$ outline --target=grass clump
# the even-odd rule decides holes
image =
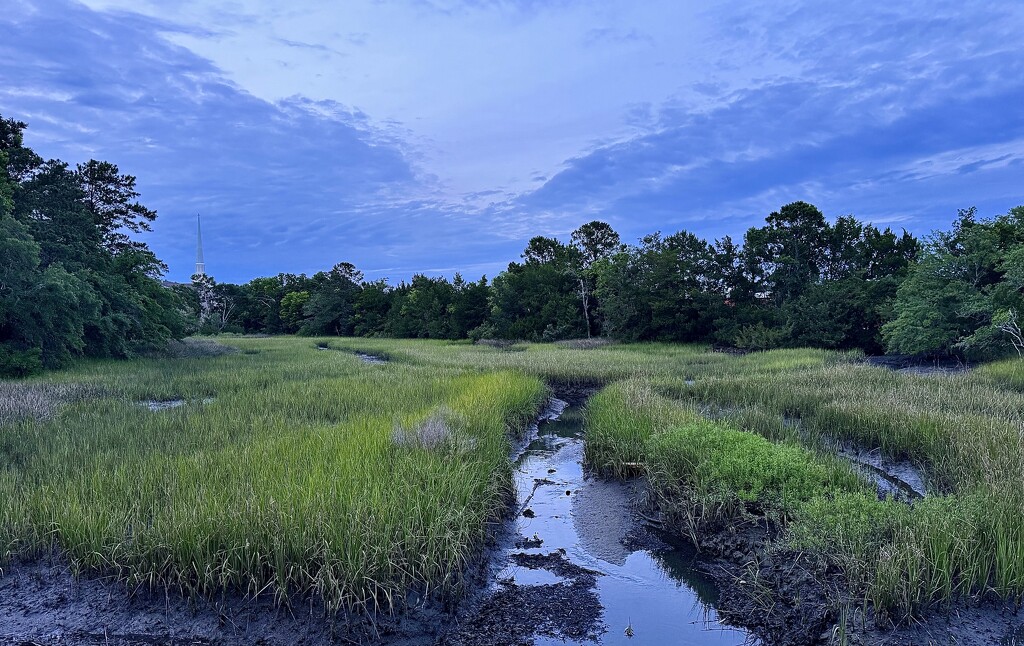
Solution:
[[[702,418],[695,408],[672,401],[658,394],[650,383],[642,379],[634,378],[609,385],[591,398],[585,411],[587,434],[585,452],[588,463],[605,473],[620,477],[636,474],[644,470],[648,441],[652,436],[674,425],[694,422]]]
[[[866,491],[866,485],[844,462],[815,455],[801,446],[775,443],[752,433],[736,430],[721,423],[703,420],[691,423],[651,437],[646,448],[646,465],[651,482],[664,506],[683,507],[688,515],[697,517],[701,522],[739,516],[751,505],[785,523],[801,503],[841,491]]]
[[[970,596],[990,594],[1020,602],[1024,583],[1024,540],[1019,523],[1019,506],[999,496],[980,492],[946,497],[929,497],[910,506],[891,500],[883,501],[862,493],[843,493],[809,500],[799,511],[799,520],[790,527],[790,539],[793,546],[823,555],[843,568],[854,592],[863,595],[881,616],[899,619],[935,605]]]
[[[978,368],[977,372],[981,375],[990,379],[998,384],[1020,391],[1024,391],[1024,361],[1018,358],[989,363]]]

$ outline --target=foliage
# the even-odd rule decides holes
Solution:
[[[895,306],[895,317],[883,327],[889,350],[909,354],[929,354],[962,352],[971,358],[994,358],[1014,349],[1015,314],[1024,311],[1024,219],[1024,207],[1016,207],[1004,215],[988,220],[977,220],[975,209],[962,210],[951,231],[935,233],[927,240],[921,258],[905,282],[900,286]]]
[[[143,243],[130,239],[127,233],[147,230],[156,213],[138,203],[134,177],[122,174],[114,164],[92,160],[73,169],[59,160],[45,161],[22,143],[26,124],[0,117],[0,375],[22,376],[46,368],[58,367],[79,356],[128,357],[159,348],[186,332],[178,297],[158,282],[165,267]]]

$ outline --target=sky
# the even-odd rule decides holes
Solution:
[[[0,115],[29,123],[25,143],[41,154],[75,163],[93,158],[112,162],[137,178],[142,202],[160,214],[145,242],[169,265],[168,279],[186,281],[194,269],[196,213],[202,214],[206,270],[220,281],[237,282],[281,272],[314,273],[342,261],[354,263],[370,279],[404,280],[416,273],[492,277],[514,261],[534,234],[560,237],[595,218],[609,223],[631,244],[647,233],[687,230],[709,239],[741,234],[780,206],[796,200],[811,201],[830,218],[845,215],[921,235],[950,226],[958,209],[976,205],[984,217],[1004,213],[1024,200],[1024,1],[740,0],[726,3],[671,0],[295,0],[285,3],[268,0],[5,0],[0,16]]]

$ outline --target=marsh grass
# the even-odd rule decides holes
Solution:
[[[981,375],[988,378],[997,383],[1019,391],[1024,391],[1024,360],[1019,359],[1011,359],[995,362],[981,366],[977,371]]]
[[[197,594],[227,589],[321,596],[330,607],[389,608],[411,587],[458,587],[460,574],[510,490],[509,433],[524,427],[545,396],[542,380],[573,385],[607,385],[586,407],[588,464],[613,476],[649,474],[665,503],[694,518],[723,518],[756,507],[774,514],[786,529],[783,541],[842,567],[859,599],[896,619],[965,596],[992,595],[1020,599],[1024,580],[1024,363],[994,363],[967,374],[940,377],[902,374],[862,364],[858,355],[812,350],[782,350],[733,356],[698,346],[616,344],[580,349],[549,344],[516,344],[515,349],[461,342],[367,339],[236,339],[223,341],[241,352],[223,356],[86,364],[30,384],[83,390],[88,396],[55,397],[36,414],[9,416],[0,430],[0,556],[60,549],[80,568],[112,572],[129,581],[172,586]],[[829,449],[843,441],[912,461],[924,471],[931,496],[912,505],[879,499]],[[185,399],[182,407],[151,413],[137,401]],[[387,366],[364,365],[355,352],[389,357]]]
[[[902,374],[857,363],[855,357],[791,353],[756,353],[737,358],[732,366],[691,365],[673,374],[660,371],[613,384],[593,398],[588,409],[588,457],[597,468],[622,476],[644,466],[666,505],[690,510],[680,516],[692,530],[693,521],[735,513],[750,502],[786,517],[793,546],[812,551],[843,566],[853,587],[884,616],[900,618],[957,598],[988,594],[1020,600],[1024,587],[1024,393],[1015,388],[1016,365],[993,364],[974,373],[942,377]],[[879,501],[870,488],[852,484],[845,465],[836,465],[830,450],[838,440],[882,450],[892,457],[910,459],[925,471],[932,496],[911,506],[895,501]],[[793,496],[792,474],[807,477],[832,464],[824,486],[795,489],[803,493]],[[750,501],[749,467],[766,479],[754,489],[776,495]],[[687,422],[696,415],[719,420],[715,424]],[[767,439],[764,444],[751,440],[750,432]],[[808,448],[793,454],[796,441]]]
[[[57,549],[79,570],[112,574],[132,584],[177,588],[188,594],[210,594],[230,588],[248,594],[273,594],[283,601],[296,594],[320,597],[329,608],[392,609],[411,587],[456,589],[467,561],[483,542],[486,523],[502,511],[511,487],[508,434],[534,415],[545,394],[539,379],[505,372],[477,373],[397,365],[368,367],[352,354],[316,352],[305,340],[231,340],[239,348],[259,347],[259,354],[87,364],[53,378],[64,383],[103,383],[104,395],[71,403],[50,420],[4,424],[0,457],[0,556],[30,557]],[[394,443],[395,427],[422,429],[436,425],[438,407],[444,408],[445,442]],[[180,398],[190,402],[216,396],[215,401],[152,412],[136,404],[139,400]]]

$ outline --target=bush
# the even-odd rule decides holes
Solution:
[[[41,351],[37,349],[22,351],[13,350],[0,344],[0,376],[7,377],[23,377],[38,373],[42,370]]]
[[[782,347],[790,334],[790,329],[783,327],[768,327],[759,322],[755,325],[750,325],[740,328],[733,341],[737,348],[754,351],[774,349]]]

